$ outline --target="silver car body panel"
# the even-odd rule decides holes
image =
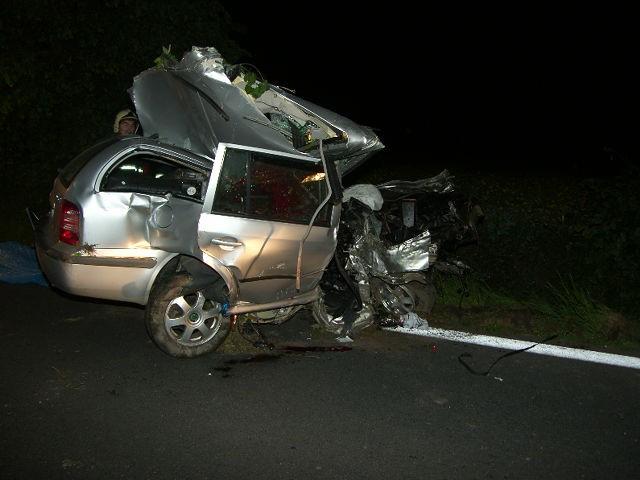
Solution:
[[[340,207],[334,207],[329,227],[313,226],[304,244],[301,269],[302,275],[301,289],[294,289],[299,245],[308,228],[304,225],[210,214],[217,182],[227,145],[220,143],[216,161],[168,146],[151,139],[130,137],[122,139],[95,156],[80,170],[68,189],[57,178],[52,195],[52,213],[47,224],[41,226],[38,236],[37,248],[42,267],[53,285],[73,294],[145,304],[156,276],[167,263],[178,255],[187,255],[197,258],[221,275],[228,287],[230,304],[241,311],[255,311],[305,303],[317,298],[317,285],[334,251]],[[202,171],[208,168],[208,181],[201,202],[174,197],[131,192],[102,191],[100,187],[104,177],[115,166],[140,153],[149,154]],[[55,213],[62,198],[80,206],[82,214],[80,225],[82,246],[74,247],[58,242]],[[287,156],[306,162],[319,160],[304,155],[283,153],[237,145],[228,145],[234,148]],[[213,238],[232,237],[243,243],[236,249],[210,243]]]
[[[165,251],[143,248],[96,248],[81,250],[57,241],[52,237],[49,223],[39,226],[37,234],[36,250],[40,264],[51,284],[64,291],[77,295],[142,304],[146,304],[151,286],[158,273],[175,255]]]
[[[146,304],[151,287],[158,273],[177,253],[157,247],[158,229],[154,229],[153,219],[158,207],[176,199],[133,193],[99,191],[99,186],[103,176],[111,167],[132,154],[145,152],[184,163],[194,168],[211,167],[213,161],[173,148],[168,149],[155,141],[134,137],[123,137],[110,145],[92,158],[80,169],[68,188],[57,177],[50,197],[51,211],[48,221],[38,227],[36,246],[41,265],[53,285],[67,292],[84,296]],[[57,241],[58,210],[62,200],[68,200],[81,208],[80,233],[82,244],[76,247]],[[195,225],[203,204],[181,200],[189,210],[197,209]]]
[[[318,140],[324,140],[326,158],[337,162],[339,172],[346,174],[384,146],[374,132],[336,113],[295,96],[281,88],[273,86],[257,99],[247,94],[243,77],[237,77],[232,83],[225,73],[222,58],[215,48],[193,47],[178,64],[168,70],[149,69],[136,76],[130,92],[145,136],[156,137],[164,143],[175,145],[205,156],[214,156],[219,143],[238,144],[290,154],[302,154],[319,158]],[[276,113],[302,124],[312,124],[311,135],[314,141],[297,149],[283,131],[266,116]]]
[[[132,95],[145,136],[156,136],[164,143],[175,145],[200,154],[214,156],[219,142],[238,143],[288,153],[298,153],[285,137],[272,128],[269,121],[247,97],[246,93],[234,85],[198,75],[194,72],[186,71],[166,71],[150,69],[135,77]],[[158,97],[164,100],[158,102]]]
[[[96,245],[103,248],[154,249],[177,253],[197,255],[196,233],[198,216],[203,204],[196,201],[173,197],[169,194],[164,196],[132,192],[101,191],[100,186],[105,175],[116,165],[137,154],[147,154],[205,172],[211,168],[212,162],[205,159],[197,159],[179,152],[175,152],[155,143],[149,142],[143,139],[139,140],[124,148],[116,154],[103,160],[102,164],[93,174],[90,182],[88,178],[79,203],[83,211],[82,238],[84,245]],[[78,178],[74,183],[74,192],[77,196],[79,186],[85,183],[83,177]]]

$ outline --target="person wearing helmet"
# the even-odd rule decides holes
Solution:
[[[139,121],[136,113],[129,109],[125,109],[117,113],[114,123],[113,129],[115,134],[122,135],[131,135],[137,133],[139,128]]]

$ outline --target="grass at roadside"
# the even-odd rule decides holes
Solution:
[[[516,308],[520,307],[521,303],[512,297],[502,294],[490,288],[487,283],[479,279],[466,277],[462,278],[447,276],[439,274],[435,274],[434,280],[438,294],[438,302],[445,305],[453,305],[471,307],[493,307]]]
[[[432,326],[500,336],[515,336],[532,340],[539,340],[555,334],[559,335],[556,342],[569,346],[624,351],[640,351],[640,330],[636,322],[631,322],[621,314],[593,301],[587,291],[577,286],[571,277],[564,278],[559,276],[556,282],[548,284],[546,290],[528,298],[517,299],[491,288],[486,282],[472,276],[463,280],[455,277],[436,275],[435,280],[438,296],[435,307],[429,319]]]

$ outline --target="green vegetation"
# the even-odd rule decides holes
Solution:
[[[168,47],[162,47],[162,51],[160,55],[154,60],[155,67],[161,70],[166,70],[170,67],[174,65],[178,62],[177,58],[172,54],[171,49],[171,45]]]
[[[605,338],[607,334],[607,321],[609,317],[610,310],[604,306],[593,301],[591,295],[584,289],[576,285],[571,276],[566,280],[560,277],[557,285],[547,284],[548,300],[537,300],[530,303],[531,308],[551,320],[562,334],[569,335],[575,333],[589,339]]]
[[[523,304],[513,298],[498,292],[490,288],[488,284],[482,280],[477,278],[472,279],[455,277],[449,275],[439,274],[435,274],[434,281],[438,295],[438,302],[444,305],[463,307],[491,307],[522,308]]]
[[[561,342],[595,346],[610,344],[637,349],[640,345],[640,325],[634,324],[622,315],[593,300],[589,292],[576,284],[571,276],[564,278],[559,275],[554,283],[548,283],[544,289],[533,294],[532,298],[519,299],[497,291],[473,274],[465,279],[437,274],[434,279],[438,295],[437,306],[433,316],[434,325],[449,328],[461,328],[482,333],[512,335],[534,335],[540,338],[558,334]]]
[[[129,105],[127,90],[131,87],[134,76],[157,63],[164,65],[171,62],[174,53],[179,56],[193,46],[215,46],[228,61],[235,63],[249,55],[234,39],[243,27],[233,22],[221,2],[209,0],[147,2],[142,0],[109,0],[101,2],[38,0],[22,1],[8,0],[3,3],[3,14],[0,19],[2,71],[0,78],[0,176],[3,180],[2,192],[0,241],[14,239],[31,242],[31,234],[24,210],[28,206],[38,211],[46,211],[48,194],[58,170],[79,153],[100,139],[113,134],[112,128],[115,114]],[[158,56],[159,48],[171,44]]]
[[[261,97],[268,89],[269,91],[270,85],[263,79],[262,81],[258,80],[255,72],[249,71],[244,72],[244,79],[246,83],[245,90],[246,93],[257,99]]]
[[[474,196],[485,212],[486,220],[480,232],[481,245],[460,253],[486,283],[498,290],[516,298],[548,297],[547,291],[551,283],[563,294],[571,290],[588,292],[592,301],[622,312],[632,320],[636,320],[640,312],[640,212],[636,207],[640,200],[640,180],[637,176],[590,178],[542,177],[509,177],[493,175],[476,175],[457,178],[459,189]]]

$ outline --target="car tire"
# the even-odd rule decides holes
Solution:
[[[151,291],[145,314],[145,322],[149,334],[158,347],[166,353],[174,357],[189,358],[207,354],[217,349],[224,341],[231,329],[231,319],[220,312],[220,304],[204,298],[203,292],[185,293],[185,287],[189,285],[191,278],[188,274],[180,273],[159,278]]]

